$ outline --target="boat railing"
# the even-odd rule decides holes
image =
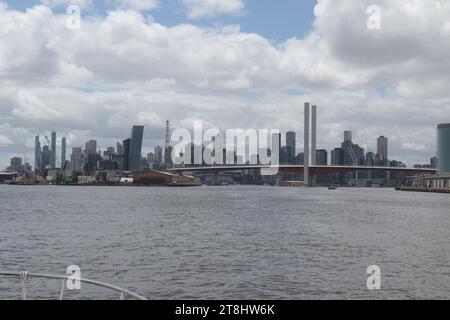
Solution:
[[[21,280],[22,288],[22,300],[27,300],[27,285],[31,278],[51,279],[60,280],[62,281],[61,289],[59,295],[59,300],[63,300],[66,291],[67,281],[79,281],[79,283],[84,283],[112,290],[120,294],[120,300],[124,300],[128,296],[138,300],[147,300],[146,298],[138,294],[132,292],[128,290],[109,284],[98,281],[67,275],[55,275],[47,274],[31,273],[27,271],[19,272],[14,272],[0,271],[0,276],[13,277],[19,278]]]

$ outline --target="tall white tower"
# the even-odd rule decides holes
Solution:
[[[317,106],[313,104],[312,109],[312,115],[311,134],[311,165],[316,165],[316,159],[317,139]]]
[[[310,157],[309,153],[310,149],[309,141],[310,121],[310,105],[309,103],[305,103],[304,108],[304,183],[305,187],[309,187],[309,171]]]

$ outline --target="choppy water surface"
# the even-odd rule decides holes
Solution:
[[[342,189],[336,190],[241,186],[184,188],[57,187],[53,186],[0,186],[0,269],[17,271],[29,270],[34,272],[64,274],[68,265],[79,265],[83,276],[125,287],[153,299],[382,299],[450,298],[450,196],[445,194],[429,194],[397,192],[391,189]],[[59,281],[42,281],[35,279],[30,282],[29,298],[46,299],[58,297]],[[20,299],[20,281],[0,277],[0,299]],[[366,286],[366,267],[376,264],[382,269],[382,291],[369,291]],[[118,298],[110,292],[84,285],[81,292],[69,294],[69,298]]]

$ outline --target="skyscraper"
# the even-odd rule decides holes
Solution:
[[[159,165],[162,164],[162,159],[163,155],[162,147],[160,146],[156,146],[154,150],[154,157],[155,163]],[[191,152],[192,158],[194,153],[192,152],[192,154]],[[193,164],[193,162],[190,163]]]
[[[66,161],[66,138],[64,137],[62,138],[61,147],[61,168],[64,168]]]
[[[90,140],[90,141],[86,143],[86,154],[92,154],[97,153],[97,141],[95,140]]]
[[[344,141],[341,145],[343,152],[343,165],[350,166],[354,166],[363,165],[365,161],[365,156],[364,149],[360,147],[352,142],[352,131],[344,131]]]
[[[381,156],[381,160],[383,161],[388,160],[388,138],[383,136],[381,136],[377,138],[377,153]]]
[[[50,165],[51,169],[55,169],[56,167],[56,133],[54,130],[51,134],[51,150]]]
[[[351,142],[352,140],[352,131],[344,131],[344,142]]]
[[[71,163],[71,167],[73,171],[80,172],[82,171],[83,160],[82,159],[82,148],[80,147],[76,148],[72,148]]]
[[[436,169],[438,168],[438,158],[439,157],[435,156],[431,158],[430,161],[431,168]]]
[[[50,167],[51,155],[51,151],[47,145],[44,145],[41,154],[41,171],[43,171],[49,167]]]
[[[41,170],[41,147],[40,143],[39,136],[36,136],[35,139],[35,171],[40,172]]]
[[[122,168],[125,172],[126,171],[130,170],[129,159],[130,149],[131,139],[125,139],[123,142],[123,157]]]
[[[331,165],[337,165],[335,166],[344,165],[344,150],[341,148],[335,148],[335,149],[331,151]]]
[[[117,155],[123,155],[123,145],[119,142],[117,142],[117,146],[116,151]]]
[[[327,150],[322,149],[320,150],[316,150],[316,165],[321,165],[325,166],[328,165],[328,154]]]
[[[293,164],[296,153],[296,133],[292,131],[290,131],[286,133],[286,159],[288,163]]]
[[[282,152],[281,137],[281,133],[273,133],[272,136],[272,141],[271,152],[272,158],[275,154],[275,148],[274,144],[278,144],[278,162],[281,162],[282,158]]]
[[[144,126],[133,126],[131,134],[131,139],[129,153],[129,170],[134,171],[138,171],[140,170],[140,166],[142,147],[144,130]]]

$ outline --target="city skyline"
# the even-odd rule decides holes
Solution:
[[[51,134],[51,141],[45,136],[46,143],[41,143],[39,134],[35,136],[34,161],[30,161],[26,158],[23,159],[17,156],[10,158],[10,166],[5,168],[10,171],[14,162],[18,168],[34,163],[33,169],[43,172],[47,166],[51,169],[58,168],[70,168],[74,170],[84,171],[83,166],[84,161],[88,166],[88,171],[97,170],[98,166],[97,162],[103,160],[108,161],[112,160],[117,162],[115,166],[107,165],[111,169],[138,171],[142,169],[142,159],[148,161],[144,167],[153,163],[160,165],[172,163],[171,155],[168,159],[166,155],[167,146],[163,149],[160,143],[147,153],[142,152],[143,139],[145,126],[134,125],[131,130],[130,137],[121,142],[117,141],[117,147],[111,145],[102,149],[97,147],[97,141],[91,139],[85,143],[85,148],[79,147],[73,147],[69,160],[66,165],[67,144],[66,136],[57,140],[57,133],[53,130]],[[405,165],[402,159],[389,158],[388,137],[380,136],[376,138],[376,150],[366,149],[354,143],[352,131],[344,130],[341,145],[329,150],[316,145],[317,137],[315,131],[317,127],[317,106],[313,105],[313,114],[311,122],[312,130],[310,136],[314,137],[310,142],[310,165],[340,165],[355,166],[359,165],[378,166]],[[299,148],[297,142],[297,132],[290,130],[272,136],[278,135],[280,150],[280,164],[304,164],[304,148]],[[420,166],[433,168],[437,168],[437,156],[431,156],[428,162],[414,164],[414,167]],[[169,121],[166,121],[166,142],[170,146],[169,153],[176,142],[170,139]],[[122,159],[114,159],[114,155],[120,156],[127,155]],[[57,141],[61,141],[61,148],[55,148]],[[95,159],[90,160],[89,155],[96,155]],[[248,154],[247,162],[254,155]],[[55,165],[52,161],[58,161],[59,165]],[[204,145],[210,142],[205,140]]]
[[[143,153],[148,153],[165,138],[160,126],[164,119],[174,119],[171,127],[182,128],[193,119],[200,119],[220,127],[264,128],[271,127],[299,132],[303,131],[299,110],[304,101],[314,101],[321,106],[322,117],[318,132],[318,144],[329,151],[341,142],[341,130],[353,130],[357,143],[364,146],[370,141],[372,151],[377,149],[372,137],[387,135],[393,159],[407,159],[407,164],[424,163],[435,153],[436,124],[450,117],[449,75],[435,70],[447,70],[447,59],[441,59],[438,53],[445,55],[449,50],[445,23],[450,16],[450,9],[446,2],[425,0],[406,7],[395,1],[384,1],[381,13],[381,28],[376,30],[367,28],[367,8],[374,1],[362,1],[350,6],[344,1],[307,1],[300,4],[285,3],[277,5],[278,12],[287,19],[261,19],[262,12],[274,12],[269,1],[262,1],[257,10],[254,1],[235,0],[235,7],[214,6],[214,17],[203,17],[206,1],[196,1],[196,6],[181,5],[175,19],[168,15],[174,5],[160,2],[158,6],[134,7],[127,1],[119,1],[105,5],[76,0],[83,12],[80,30],[68,30],[65,23],[67,1],[29,1],[23,2],[3,1],[0,7],[2,52],[0,103],[0,167],[6,167],[13,156],[33,157],[34,137],[39,132],[49,135],[48,130],[53,129],[67,138],[68,148],[82,145],[91,138],[97,140],[100,146],[109,146],[111,142],[126,136],[131,125],[141,124],[146,126]],[[21,43],[27,43],[30,50],[22,50]],[[117,55],[119,42],[124,54]],[[157,46],[163,38],[167,47]],[[421,17],[422,24],[415,23],[416,17]]]

